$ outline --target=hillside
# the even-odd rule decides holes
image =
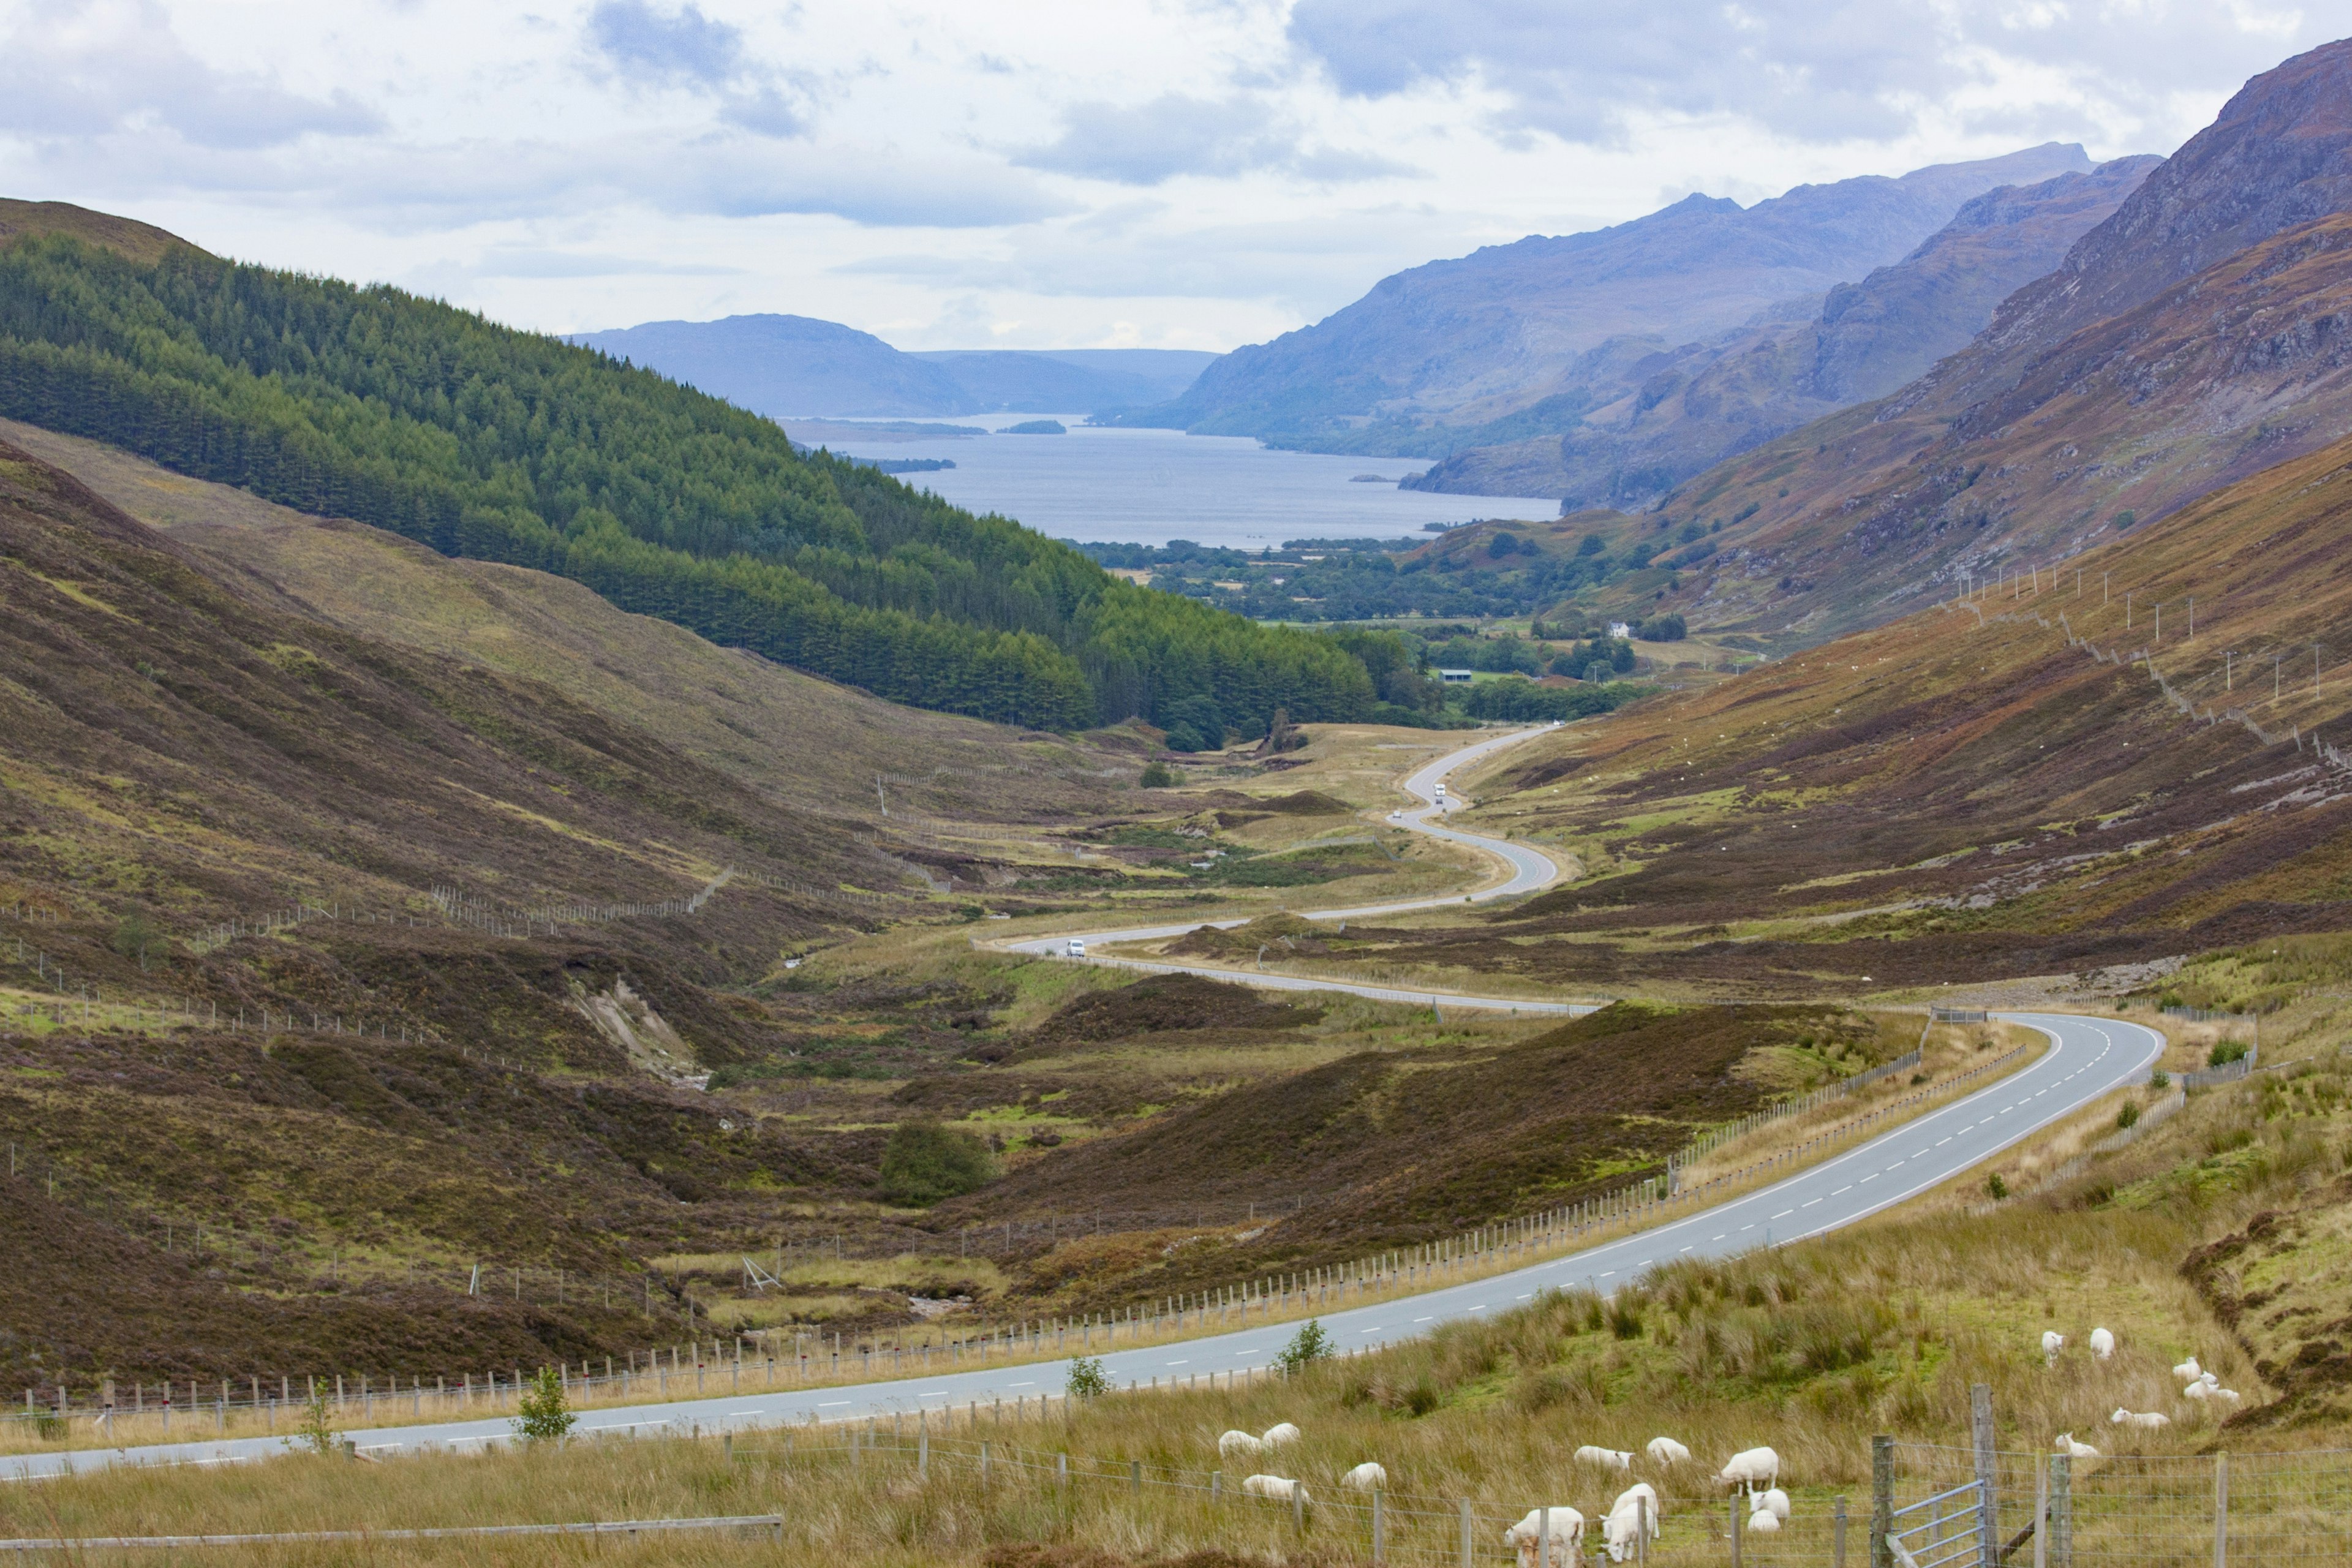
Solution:
[[[1977,341],[1894,395],[1792,433],[1692,480],[1664,501],[1661,527],[1692,517],[1732,523],[1704,550],[1681,555],[1675,599],[1694,621],[1805,639],[1904,613],[1969,581],[2063,560],[2266,467],[2326,446],[2352,429],[2341,337],[2352,190],[2342,171],[2352,144],[2352,42],[2316,49],[2249,82],[2221,114],[2074,247],[2060,268],[2011,298]]]
[[[1646,378],[1649,357],[1773,316],[1802,321],[1826,290],[1904,258],[1973,197],[2000,185],[2029,184],[2089,167],[2082,148],[2050,144],[2000,158],[1799,188],[1749,208],[1697,195],[1634,222],[1570,237],[1533,237],[1396,274],[1324,321],[1222,358],[1178,401],[1129,417],[1211,434],[1248,435],[1307,449],[1442,456],[1454,446],[1495,445],[1510,416],[1555,432],[1607,401],[1595,388]]]
[[[189,476],[231,483],[307,513],[352,517],[456,554],[545,570],[583,582],[615,604],[898,701],[1044,729],[1072,729],[1206,702],[1224,726],[1259,734],[1277,708],[1298,719],[1361,717],[1372,700],[1364,667],[1327,641],[1272,628],[1118,581],[1077,553],[1000,518],[978,518],[858,465],[798,454],[774,424],[606,357],[402,294],[233,264],[178,247],[149,264],[52,235],[0,248],[0,416],[122,447]]]
[[[1967,202],[1952,220],[1902,260],[1829,290],[1811,321],[1749,327],[1633,363],[1620,385],[1594,384],[1596,404],[1565,434],[1456,452],[1409,484],[1412,489],[1497,494],[1557,493],[1568,508],[1639,505],[1713,464],[1854,403],[1885,395],[1926,373],[1936,361],[1966,346],[2010,293],[2052,270],[2081,235],[2110,215],[2160,160],[2136,156],[2026,186],[2001,187]]]
[[[61,236],[145,263],[154,263],[173,248],[195,249],[180,237],[152,226],[59,202],[31,202],[0,197],[0,248],[31,237]]]
[[[1470,819],[1571,849],[1586,875],[1508,911],[1379,933],[1351,925],[1330,962],[1539,975],[1549,984],[1759,997],[1951,987],[1954,997],[2026,976],[2162,973],[2146,966],[2270,936],[2352,928],[2352,768],[2336,750],[2352,719],[2352,676],[2337,628],[2352,605],[2352,440],[2262,473],[2067,564],[1819,647],[1714,686],[1675,693],[1531,743],[1462,787],[1479,805]]]

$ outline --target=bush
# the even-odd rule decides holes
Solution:
[[[2121,1130],[2127,1130],[2137,1125],[2141,1117],[2140,1108],[2137,1102],[2127,1100],[2119,1110],[2116,1119],[2116,1126]]]
[[[2168,1074],[2161,1069],[2157,1069],[2151,1075],[2149,1085],[2151,1089],[2161,1092],[2169,1089],[2171,1081]]]
[[[1082,1357],[1072,1360],[1066,1386],[1066,1396],[1075,1400],[1087,1400],[1108,1394],[1111,1388],[1100,1358]]]
[[[289,1447],[299,1446],[320,1458],[331,1457],[336,1451],[338,1436],[332,1426],[330,1404],[325,1393],[314,1391],[302,1408],[299,1420],[296,1437],[289,1440]]]
[[[1329,1335],[1318,1320],[1311,1320],[1304,1325],[1277,1356],[1276,1363],[1286,1373],[1295,1373],[1333,1354],[1334,1347]]]
[[[2010,1189],[2004,1178],[1997,1172],[1990,1174],[1987,1180],[1986,1188],[1990,1197],[1996,1201],[2005,1199],[2009,1194]]]
[[[2234,1040],[2224,1040],[2215,1044],[2209,1052],[2208,1068],[2218,1068],[2243,1059],[2249,1053],[2248,1047],[2244,1042]]]
[[[1181,775],[1174,769],[1162,763],[1155,761],[1147,764],[1143,770],[1139,782],[1142,788],[1166,788],[1177,786],[1181,781]]]
[[[161,939],[141,911],[131,910],[122,917],[111,939],[111,946],[116,952],[139,963],[142,971],[146,969],[150,953],[161,945]]]
[[[529,1444],[564,1439],[578,1418],[570,1409],[562,1380],[552,1368],[540,1367],[519,1404],[519,1415],[510,1423],[517,1435]]]
[[[982,1186],[995,1176],[995,1165],[984,1143],[972,1134],[932,1122],[913,1121],[895,1127],[887,1142],[880,1166],[882,1194],[886,1201],[905,1205],[927,1206]]]

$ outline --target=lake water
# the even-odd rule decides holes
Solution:
[[[938,458],[954,460],[956,468],[900,477],[975,511],[997,511],[1056,539],[1160,545],[1179,537],[1203,544],[1254,550],[1296,539],[1419,536],[1427,523],[1458,523],[1480,519],[1543,520],[1559,515],[1558,499],[1460,496],[1399,490],[1393,483],[1351,483],[1357,475],[1379,474],[1390,480],[1427,468],[1427,459],[1321,456],[1270,449],[1249,438],[1188,436],[1173,430],[1090,428],[1065,415],[1067,435],[861,439],[835,435],[846,422],[826,421],[826,444],[845,455],[878,458]],[[999,430],[1036,415],[942,416],[940,422]]]

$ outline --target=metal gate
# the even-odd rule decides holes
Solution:
[[[1898,1568],[1984,1568],[1984,1482],[1973,1480],[1894,1510],[1885,1542]]]

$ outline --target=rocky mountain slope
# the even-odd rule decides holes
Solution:
[[[1798,430],[1692,480],[1665,501],[1661,527],[1694,515],[1730,524],[1704,548],[1672,558],[1681,574],[1671,593],[1699,621],[1806,638],[1897,614],[1972,581],[2051,564],[2281,460],[2319,448],[2352,430],[2352,376],[2343,343],[2352,252],[2352,42],[2329,45],[2249,81],[2221,115],[2074,247],[2061,268],[2011,297],[1979,338],[1894,395]]]
[[[1899,262],[1829,290],[1813,320],[1750,327],[1632,361],[1616,382],[1596,377],[1591,395],[1600,401],[1565,433],[1454,453],[1411,484],[1412,488],[1492,494],[1560,494],[1569,508],[1638,505],[1711,465],[1854,403],[1892,393],[1972,340],[2008,295],[2057,266],[2074,240],[2114,211],[2161,160],[2135,156],[2031,185],[1999,188],[1968,202],[1952,220]]]
[[[1396,274],[1321,323],[1224,356],[1177,402],[1133,417],[1207,433],[1251,435],[1312,448],[1440,456],[1447,448],[1504,440],[1496,425],[1513,414],[1550,429],[1603,402],[1594,384],[1625,378],[1643,357],[1737,329],[1764,315],[1803,321],[1824,291],[1900,259],[1982,192],[2088,169],[2082,148],[2052,144],[1990,160],[1799,188],[1752,207],[1696,195],[1645,218],[1586,234],[1530,237]]]

